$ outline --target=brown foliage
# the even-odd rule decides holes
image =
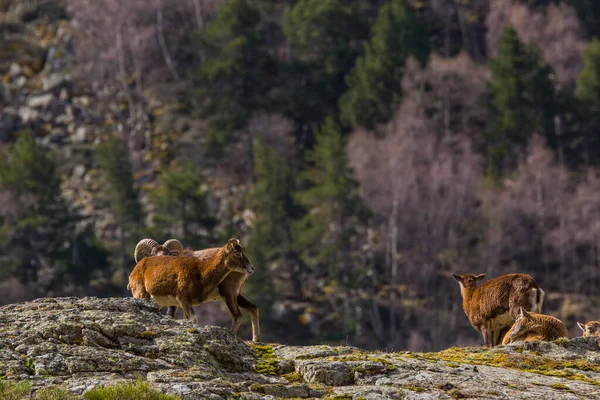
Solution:
[[[548,229],[552,229],[558,221],[557,213],[568,200],[569,193],[574,189],[568,172],[565,167],[556,163],[554,155],[546,146],[543,139],[535,135],[531,142],[528,157],[519,166],[514,178],[505,180],[503,188],[491,188],[483,196],[484,205],[482,212],[488,225],[485,246],[481,253],[489,274],[495,274],[502,271],[501,266],[514,268],[514,264],[529,264],[528,260],[541,256],[541,264],[549,268],[547,255],[542,242],[542,236]]]
[[[420,76],[408,76],[404,83],[404,89],[408,97],[414,101],[419,101],[416,97],[420,98],[429,119],[433,120],[437,130],[441,135],[445,133],[460,133],[468,136],[476,147],[480,147],[479,140],[488,114],[483,99],[487,74],[485,67],[475,62],[464,51],[454,57],[446,58],[432,53],[427,67]],[[408,83],[409,78],[412,82]]]
[[[503,188],[488,191],[484,199],[483,213],[488,225],[486,239],[481,250],[482,262],[488,265],[488,273],[506,272],[517,267],[537,275],[545,288],[578,293],[594,293],[600,283],[599,265],[600,243],[600,206],[597,201],[600,196],[600,180],[595,171],[589,170],[580,180],[563,166],[556,161],[553,153],[545,144],[542,138],[535,136],[531,141],[528,158],[520,165],[514,178],[506,181]]]
[[[456,326],[455,312],[460,312],[459,294],[455,293],[456,303],[447,301],[439,305],[435,294],[442,285],[451,290],[448,282],[438,274],[448,260],[457,262],[466,256],[459,251],[469,221],[476,215],[477,189],[482,172],[482,161],[473,150],[469,139],[463,135],[444,133],[443,117],[438,108],[440,88],[435,86],[428,92],[424,91],[425,73],[409,61],[403,84],[405,98],[391,122],[385,126],[380,137],[360,129],[350,136],[347,147],[349,162],[360,185],[361,197],[374,213],[374,223],[379,233],[379,250],[386,255],[385,269],[381,271],[391,290],[389,302],[393,311],[399,303],[394,294],[404,292],[401,283],[410,285],[411,296],[436,303],[436,308],[425,311],[414,306],[403,306],[397,320],[391,319],[392,326],[386,346],[405,347],[408,341],[423,343],[421,350],[431,349],[432,343],[446,343],[444,336],[448,326]],[[404,325],[412,318],[419,318],[420,323],[433,325],[425,339],[404,327],[396,332],[396,326]],[[366,305],[373,315],[377,314],[377,308]],[[435,84],[442,86],[445,81],[442,75]],[[442,68],[435,61],[432,68]],[[372,320],[377,321],[380,317],[372,316]],[[458,101],[458,94],[451,99]]]
[[[490,54],[495,53],[499,39],[506,24],[511,24],[525,43],[534,42],[543,52],[544,60],[551,65],[557,77],[557,82],[570,91],[574,89],[576,77],[584,64],[580,53],[587,43],[585,28],[579,19],[576,10],[572,7],[563,3],[551,4],[544,8],[531,9],[525,4],[510,0],[498,0],[490,2],[490,10],[486,21],[488,50]]]
[[[220,0],[130,0],[126,1],[114,0],[69,0],[69,11],[72,16],[72,22],[78,33],[76,44],[78,59],[81,63],[83,75],[92,74],[97,77],[110,78],[124,72],[127,78],[135,77],[137,84],[140,88],[145,81],[153,83],[168,80],[179,79],[185,70],[177,64],[187,62],[195,57],[193,41],[194,32],[203,29],[205,19],[210,18],[215,14]]]

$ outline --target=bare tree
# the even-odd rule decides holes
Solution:
[[[76,71],[79,78],[91,84],[101,85],[109,98],[122,97],[127,104],[126,110],[117,115],[122,127],[122,132],[130,147],[134,145],[130,140],[138,136],[143,137],[147,149],[150,143],[148,120],[150,96],[177,90],[190,78],[195,71],[199,61],[194,39],[195,33],[204,28],[204,20],[212,18],[221,0],[194,0],[190,1],[166,0],[138,0],[118,1],[70,0],[68,9],[72,16],[71,20],[77,32],[76,49],[78,62]],[[161,83],[170,83],[169,90],[162,89],[159,93],[156,89]]]
[[[491,54],[495,52],[505,25],[511,24],[525,43],[534,42],[543,52],[545,61],[551,65],[557,76],[557,81],[567,90],[574,90],[576,77],[583,65],[581,53],[587,42],[585,28],[579,18],[575,9],[563,2],[557,4],[553,3],[543,8],[531,8],[526,4],[509,0],[498,0],[490,2],[490,10],[486,20],[488,48]]]
[[[352,135],[347,146],[351,165],[361,186],[361,193],[364,200],[375,213],[375,218],[386,238],[382,247],[386,249],[386,280],[389,284],[388,304],[390,317],[387,344],[391,346],[401,345],[408,337],[402,339],[400,327],[405,327],[414,310],[403,309],[399,314],[399,295],[408,290],[417,292],[424,296],[439,285],[438,270],[449,260],[459,263],[463,255],[451,255],[459,246],[459,241],[466,224],[476,213],[478,183],[482,173],[482,161],[474,152],[467,138],[459,134],[443,136],[439,132],[444,130],[443,118],[427,118],[430,96],[419,88],[425,74],[409,65],[403,87],[407,95],[394,118],[385,128],[383,138],[374,138],[372,133],[360,130]],[[437,308],[429,318],[445,318]],[[435,329],[430,333],[441,338],[445,329],[441,328],[439,332]]]

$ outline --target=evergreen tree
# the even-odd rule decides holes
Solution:
[[[200,169],[188,161],[173,165],[168,168],[161,168],[156,189],[151,193],[151,199],[155,207],[155,214],[153,220],[154,225],[151,237],[178,238],[188,247],[196,249],[208,247],[211,230],[214,226],[216,221],[209,215],[206,202],[208,194],[203,185],[204,181]]]
[[[600,113],[600,40],[594,37],[587,47],[583,51],[584,66],[577,78],[577,86],[575,92],[576,98],[581,102],[587,105],[589,111],[595,114]]]
[[[346,287],[351,286],[351,277],[354,272],[350,255],[352,250],[350,241],[356,236],[356,227],[367,218],[368,214],[359,197],[358,184],[353,178],[350,170],[347,166],[344,141],[339,128],[332,118],[328,118],[317,135],[314,149],[307,153],[307,162],[312,166],[301,173],[300,178],[307,187],[297,193],[296,197],[299,203],[308,210],[307,214],[296,223],[294,229],[294,240],[304,262],[317,270],[328,270],[330,278],[337,281]]]
[[[344,78],[362,51],[362,43],[369,35],[369,22],[368,13],[370,2],[361,0],[352,2],[340,0],[300,0],[285,13],[282,27],[294,57],[288,69],[288,80],[293,88],[290,92],[287,115],[306,131],[316,129],[328,115],[338,115],[337,102],[346,89]],[[301,143],[311,145],[311,131]]]
[[[372,129],[378,124],[387,122],[391,117],[395,106],[399,104],[402,98],[401,85],[406,59],[411,55],[422,63],[426,62],[429,52],[429,43],[423,28],[423,23],[417,15],[413,13],[405,0],[393,0],[381,7],[372,31],[372,38],[366,46],[365,54],[357,59],[355,67],[348,75],[346,79],[348,90],[340,99],[340,106],[341,118],[345,124],[354,126],[359,125]]]
[[[584,66],[577,78],[577,84],[575,92],[575,96],[577,104],[574,110],[576,113],[576,134],[571,138],[570,149],[582,161],[588,163],[597,163],[600,159],[598,155],[600,150],[600,41],[595,37],[583,51]]]
[[[71,261],[65,271],[68,281],[72,283],[77,287],[83,288],[84,293],[89,294],[90,284],[95,275],[103,275],[108,272],[109,260],[109,253],[104,247],[103,243],[98,239],[92,225],[88,225],[80,232],[75,232],[72,246]],[[104,284],[101,293],[105,295],[114,288],[108,288]]]
[[[536,132],[544,135],[551,146],[556,146],[554,117],[557,112],[557,99],[552,80],[552,69],[542,61],[540,51],[532,44],[523,46],[513,26],[506,26],[498,46],[498,56],[489,60],[491,79],[487,82],[489,95],[489,126],[486,139],[488,147],[490,176],[497,178],[506,170],[515,166],[519,157],[525,149],[531,135]]]
[[[55,284],[60,286],[60,280],[54,281],[53,279],[64,278],[61,274],[69,264],[69,246],[64,245],[70,241],[74,226],[61,192],[61,181],[57,171],[53,155],[37,144],[31,132],[23,132],[15,144],[8,145],[0,160],[0,192],[3,198],[2,207],[0,211],[0,232],[3,264],[2,277],[16,276],[24,283],[32,283],[34,295],[42,295]],[[41,272],[52,279],[43,282],[38,281]]]
[[[248,248],[254,264],[263,266],[263,268],[258,268],[253,277],[248,283],[251,291],[260,294],[268,303],[273,301],[277,290],[275,279],[281,279],[280,275],[286,273],[280,269],[269,273],[269,266],[275,262],[288,269],[291,280],[293,296],[300,300],[303,296],[302,291],[299,260],[292,246],[291,226],[299,211],[293,201],[294,179],[292,173],[285,160],[281,159],[274,151],[266,146],[263,139],[259,137],[254,148],[255,155],[254,162],[256,181],[254,188],[250,195],[249,204],[256,216],[254,221]]]
[[[114,215],[118,229],[120,249],[121,264],[123,279],[126,283],[131,267],[131,261],[127,251],[127,242],[128,238],[135,240],[135,235],[140,232],[143,224],[143,213],[137,192],[134,185],[133,170],[126,145],[121,139],[115,136],[109,136],[106,141],[98,145],[96,151],[97,163],[102,173],[103,192],[108,202],[108,206]]]
[[[228,0],[219,7],[217,18],[206,26],[206,30],[200,41],[200,48],[202,63],[198,72],[195,93],[200,101],[201,116],[209,118],[210,128],[206,143],[216,148],[225,144],[233,130],[241,128],[253,111],[269,105],[269,83],[274,74],[274,64],[261,31],[261,14],[248,0]]]

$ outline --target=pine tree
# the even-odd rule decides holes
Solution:
[[[30,131],[21,134],[16,143],[9,145],[0,159],[0,192],[3,198],[3,204],[0,213],[0,236],[2,240],[3,277],[16,276],[24,283],[33,283],[34,295],[42,295],[52,286],[56,284],[60,287],[60,280],[39,282],[39,274],[43,272],[52,278],[65,278],[60,273],[69,265],[69,247],[64,245],[70,241],[74,227],[72,219],[61,193],[61,181],[56,169],[54,155],[37,144]]]
[[[168,168],[161,168],[156,189],[151,193],[151,199],[155,207],[154,223],[153,232],[150,236],[168,238],[174,237],[179,239],[187,246],[195,249],[208,247],[212,229],[216,221],[209,213],[206,204],[208,193],[204,186],[201,170],[189,161],[175,163]]]
[[[108,202],[108,206],[114,215],[119,232],[120,255],[123,280],[127,281],[131,265],[131,261],[127,251],[127,242],[130,238],[135,240],[135,235],[140,232],[143,224],[143,213],[139,199],[138,193],[134,185],[133,170],[125,143],[119,138],[111,135],[107,140],[97,146],[96,153],[98,166],[102,173],[102,184],[103,192]]]
[[[217,19],[207,25],[206,30],[200,41],[200,49],[202,63],[197,75],[195,94],[200,102],[201,117],[209,118],[210,128],[207,143],[217,149],[225,144],[234,130],[242,127],[253,111],[266,106],[269,102],[269,83],[274,73],[274,64],[260,27],[261,17],[259,10],[254,7],[250,0],[228,0],[219,7]]]
[[[108,272],[109,260],[109,254],[103,244],[98,238],[93,228],[93,225],[87,225],[79,232],[75,232],[72,246],[71,261],[64,272],[70,282],[71,282],[77,287],[83,288],[84,293],[89,294],[90,282],[98,275],[100,277]],[[103,293],[108,294],[109,288],[103,287]]]
[[[254,166],[256,179],[256,183],[250,195],[249,204],[256,216],[254,221],[248,248],[254,264],[264,266],[255,272],[256,277],[248,281],[249,288],[254,293],[260,293],[262,298],[269,302],[273,300],[276,295],[277,286],[275,281],[286,272],[280,269],[269,273],[269,266],[275,262],[288,269],[290,275],[293,295],[298,299],[303,298],[300,271],[300,265],[292,245],[291,225],[299,212],[298,207],[294,204],[292,196],[294,188],[294,177],[285,160],[281,159],[274,151],[266,146],[263,139],[259,138],[254,146],[255,162]]]
[[[338,114],[337,104],[339,97],[346,91],[345,77],[354,65],[356,58],[362,53],[362,42],[368,38],[369,30],[369,14],[370,2],[361,0],[350,2],[339,0],[300,0],[285,13],[282,27],[294,58],[288,68],[288,80],[293,88],[290,92],[287,113],[292,120],[297,121],[297,125],[312,130],[318,128],[327,116]],[[310,136],[301,142],[310,146],[312,140]]]
[[[489,126],[486,137],[489,156],[489,174],[497,179],[504,171],[512,169],[525,149],[531,135],[536,132],[542,134],[551,146],[556,146],[556,136],[554,130],[554,117],[557,112],[557,97],[553,85],[551,68],[542,61],[540,51],[532,44],[523,46],[513,26],[506,26],[498,46],[498,56],[489,60],[491,78],[488,82],[489,102]]]
[[[368,217],[368,212],[361,202],[358,192],[358,183],[353,179],[351,170],[347,167],[344,140],[339,128],[332,118],[327,118],[321,130],[317,133],[315,147],[305,156],[310,167],[301,173],[300,177],[306,187],[296,194],[297,202],[308,210],[307,214],[294,225],[294,241],[305,263],[317,270],[328,270],[330,278],[337,281],[346,287],[351,286],[351,277],[354,272],[350,255],[352,250],[351,243],[356,234],[356,227]]]
[[[599,155],[600,147],[600,136],[598,133],[600,129],[600,40],[595,37],[583,51],[584,66],[577,78],[577,84],[575,92],[575,97],[578,104],[574,108],[576,115],[576,134],[571,139],[570,149],[586,163],[597,163],[600,159]]]
[[[372,31],[372,37],[366,47],[364,56],[359,57],[354,68],[345,79],[349,90],[340,98],[340,105],[341,119],[345,124],[353,126],[359,125],[371,129],[382,123],[386,122],[390,119],[395,106],[399,104],[402,98],[401,85],[406,59],[411,55],[422,63],[426,62],[429,52],[429,43],[423,27],[423,23],[417,15],[413,13],[405,0],[393,0],[381,7]]]
[[[577,78],[577,86],[575,91],[575,95],[578,100],[589,107],[589,111],[595,114],[600,113],[600,40],[594,37],[587,47],[583,51],[584,66]]]

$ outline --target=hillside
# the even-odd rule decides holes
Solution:
[[[46,297],[125,296],[126,278],[134,266],[133,249],[146,236],[162,242],[175,237],[194,250],[222,245],[231,237],[238,237],[257,270],[244,289],[244,296],[261,307],[264,340],[300,345],[344,343],[370,350],[438,351],[456,345],[477,345],[481,339],[462,312],[459,288],[450,273],[487,273],[487,279],[512,272],[530,273],[547,294],[544,312],[563,320],[573,336],[580,333],[576,323],[599,319],[600,259],[600,94],[600,3],[586,0],[354,0],[156,0],[0,0],[0,305]],[[225,305],[217,302],[196,309],[207,324],[229,326]]]
[[[52,387],[65,389],[79,396],[96,387],[110,386],[126,381],[145,380],[161,392],[177,395],[184,399],[255,399],[294,398],[376,399],[447,399],[470,398],[502,399],[507,398],[532,399],[600,398],[600,343],[598,338],[577,338],[554,343],[534,342],[515,344],[490,350],[472,347],[455,347],[436,353],[388,352],[370,352],[348,346],[292,346],[274,343],[252,344],[232,335],[230,331],[216,327],[198,327],[189,322],[165,318],[151,302],[127,298],[46,298],[0,307],[0,375],[5,386],[21,380],[30,382],[33,391]]]

